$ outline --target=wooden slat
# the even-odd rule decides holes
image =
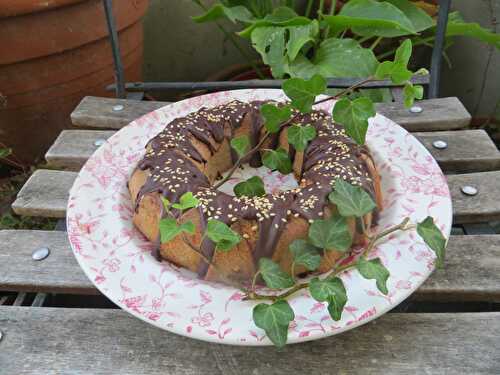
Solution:
[[[429,131],[459,129],[466,127],[470,123],[471,116],[457,98],[452,97],[418,101],[420,102],[416,103],[424,109],[420,114],[412,113],[405,109],[401,103],[381,103],[376,106],[377,112],[383,114],[410,131]],[[99,128],[119,129],[139,117],[145,114],[169,104],[165,102],[143,101],[129,101],[122,99],[117,99],[94,97],[89,97],[84,98],[71,115],[72,122],[76,126]],[[113,111],[112,107],[117,104],[123,104],[124,110],[117,112]]]
[[[44,231],[11,231],[0,231],[0,290],[55,293],[98,294],[97,290],[81,270],[71,252],[66,232]],[[500,301],[500,262],[491,260],[500,259],[500,235],[487,235],[483,236],[452,236],[448,245],[446,267],[436,271],[426,283],[414,294],[414,298],[423,300],[444,301]],[[44,260],[36,262],[31,259],[32,250],[44,246],[51,250],[50,256]]]
[[[431,153],[446,173],[458,173],[488,171],[500,169],[500,153],[491,139],[485,131],[480,128],[475,130],[446,131],[432,132],[420,132],[414,134],[420,141]],[[447,149],[439,150],[432,146],[432,142],[442,140],[448,143]]]
[[[488,135],[484,130],[463,130],[459,131],[427,132],[413,133],[434,156],[444,171],[448,173],[469,172],[476,172],[500,169],[500,153]],[[45,156],[48,163],[52,167],[70,170],[79,170],[97,148],[93,143],[99,139],[106,139],[113,135],[114,131],[70,130],[64,130],[57,139]],[[448,148],[444,150],[438,150],[431,145],[436,140],[445,140],[448,144]]]
[[[448,176],[448,182],[452,193],[454,222],[462,223],[488,221],[500,219],[500,200],[496,198],[500,195],[500,171],[488,172]],[[68,193],[77,175],[76,172],[44,170],[37,170],[24,185],[12,206],[15,212],[21,215],[53,217],[61,218],[65,215]],[[467,196],[460,192],[460,187],[465,184],[470,184],[479,187],[479,194],[473,197]]]
[[[176,375],[299,374],[498,374],[500,370],[500,313],[388,314],[375,321],[340,335],[307,343],[288,346],[279,351],[271,347],[254,347],[226,346],[202,342],[163,331],[137,319],[120,310],[90,309],[0,307],[0,328],[4,333],[0,353],[1,373],[30,375],[67,374]]]

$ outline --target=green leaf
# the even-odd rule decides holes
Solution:
[[[274,133],[278,132],[280,128],[280,124],[286,121],[290,118],[292,112],[290,106],[287,105],[279,107],[275,105],[271,104],[263,104],[260,109],[261,113],[265,121],[264,126],[270,133]]]
[[[297,265],[303,265],[307,270],[312,271],[316,270],[320,266],[321,260],[321,256],[317,248],[303,239],[296,239],[290,244],[289,248],[294,258],[294,263]]]
[[[194,196],[192,192],[185,192],[180,198],[180,199],[179,203],[176,203],[172,205],[172,207],[183,211],[192,208],[197,207],[199,203],[199,200],[195,197]]]
[[[272,170],[277,170],[283,174],[287,174],[291,173],[292,169],[292,163],[287,153],[284,149],[280,148],[276,150],[269,150],[265,152],[262,158],[262,161],[265,166]]]
[[[245,155],[248,150],[249,150],[250,142],[248,136],[244,135],[241,136],[233,138],[230,142],[231,147],[235,150],[237,154],[240,158]]]
[[[186,232],[193,234],[195,231],[195,227],[193,223],[189,221],[180,225],[177,223],[175,219],[171,218],[160,219],[159,225],[160,235],[160,240],[162,244],[171,240],[181,233]]]
[[[8,148],[0,148],[0,159],[3,158],[5,158],[12,154],[12,149]]]
[[[250,197],[259,196],[263,196],[266,194],[263,182],[261,178],[257,176],[254,176],[247,180],[239,183],[233,188],[234,192],[237,197],[245,196]]]
[[[419,85],[414,86],[411,82],[407,82],[404,87],[403,91],[404,101],[404,105],[406,108],[410,108],[413,104],[415,99],[422,99],[423,97],[423,87]]]
[[[314,278],[310,281],[309,288],[312,297],[316,300],[322,302],[328,301],[328,311],[333,320],[337,321],[341,319],[342,312],[347,301],[347,292],[341,279],[337,277],[329,277],[321,281],[319,278]]]
[[[292,62],[295,59],[303,47],[309,42],[314,42],[316,37],[319,32],[319,25],[317,20],[313,20],[310,24],[306,25],[292,26],[287,28],[289,34],[288,36],[288,40],[286,45],[287,55]]]
[[[252,22],[254,18],[250,11],[244,6],[226,7],[220,4],[215,4],[202,15],[193,17],[192,18],[194,22],[199,23],[214,21],[221,18],[226,17],[234,23],[237,21],[241,21],[247,23]]]
[[[287,27],[307,25],[311,24],[312,20],[306,17],[298,16],[292,9],[285,7],[279,7],[274,10],[272,14],[269,14],[262,19],[256,20],[243,30],[237,33],[241,37],[249,38],[256,29],[264,27],[275,26]]]
[[[466,36],[471,37],[477,39],[494,46],[498,49],[500,49],[500,34],[495,33],[485,28],[482,28],[479,24],[475,23],[467,23],[463,21],[463,20],[457,12],[452,12],[449,16],[449,20],[447,25],[446,34],[447,37],[452,36]]]
[[[401,64],[405,67],[407,66],[411,57],[412,51],[412,43],[410,39],[405,39],[403,43],[402,42],[396,51],[394,61],[395,64]]]
[[[332,116],[335,121],[343,125],[348,135],[355,140],[358,144],[363,145],[365,142],[366,134],[368,127],[368,119],[375,116],[375,110],[372,101],[365,97],[361,97],[352,101],[347,98],[343,98],[336,103],[333,109]]]
[[[434,22],[432,18],[424,11],[420,8],[416,6],[411,2],[407,0],[384,0],[387,2],[395,6],[405,14],[412,24],[415,31],[418,32],[425,30],[433,26]]]
[[[437,226],[436,226],[432,217],[428,216],[425,220],[417,224],[417,233],[421,236],[424,241],[435,253],[437,257],[437,266],[442,267],[444,260],[445,256],[446,240],[445,238]]]
[[[314,127],[310,125],[291,125],[287,130],[287,137],[288,143],[294,146],[297,151],[303,151],[307,148],[308,143],[316,137],[316,131]]]
[[[322,94],[326,89],[326,82],[325,78],[319,75],[314,75],[311,79],[307,80],[299,78],[292,78],[285,81],[282,86],[284,92],[291,100],[291,106],[303,113],[308,113],[312,110],[312,106],[315,100],[316,96]]]
[[[334,250],[344,252],[350,249],[352,242],[352,236],[348,226],[346,218],[339,215],[333,215],[330,219],[322,220],[316,220],[309,226],[308,236],[310,243],[319,248],[327,250]]]
[[[361,217],[372,211],[377,207],[370,195],[360,186],[355,186],[347,182],[342,179],[338,178],[335,182],[333,191],[329,195],[329,200],[336,205],[340,214],[345,217],[355,216],[357,217]]]
[[[368,260],[363,257],[360,257],[355,265],[357,269],[364,278],[369,279],[375,279],[377,287],[382,294],[386,295],[388,294],[387,283],[387,279],[389,278],[390,274],[379,258]]]
[[[180,225],[181,230],[188,233],[193,234],[195,233],[195,229],[196,229],[194,224],[192,221],[188,221]]]
[[[253,312],[253,320],[256,326],[264,330],[271,341],[278,347],[282,347],[286,345],[289,324],[295,317],[294,312],[286,300],[279,300],[270,305],[262,303],[254,307]]]
[[[259,258],[259,271],[266,284],[266,286],[272,289],[280,289],[292,287],[294,285],[294,281],[291,275],[282,270],[280,266],[269,258]]]
[[[251,41],[253,46],[260,55],[261,55],[263,62],[271,67],[272,74],[274,78],[282,78],[286,71],[287,59],[285,52],[285,40],[286,28],[269,26],[267,27],[259,27],[254,30],[251,35]]]
[[[396,51],[395,58],[393,62],[389,61],[382,62],[378,67],[375,73],[375,77],[378,79],[383,79],[390,78],[393,83],[397,84],[401,84],[407,81],[411,78],[413,74],[407,67],[412,51],[412,44],[410,39],[406,39],[398,48]]]
[[[163,208],[167,211],[169,210],[171,202],[165,197],[162,195],[161,194],[161,199],[163,206]]]
[[[216,250],[224,251],[225,252],[230,250],[240,242],[241,238],[238,233],[234,231],[228,226],[224,223],[220,221],[212,219],[209,219],[207,224],[206,233],[207,237],[216,244]]]

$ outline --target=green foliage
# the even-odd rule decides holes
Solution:
[[[348,226],[346,218],[339,215],[334,215],[330,218],[325,220],[316,220],[309,226],[308,236],[310,243],[321,249],[338,251],[343,252],[347,251],[351,247],[352,241],[352,236]]]
[[[337,277],[329,277],[323,280],[316,277],[311,280],[309,284],[309,291],[314,299],[321,302],[328,302],[328,311],[333,320],[337,321],[341,319],[342,312],[344,307],[347,302],[347,293],[344,285],[341,279]]]
[[[307,270],[312,271],[316,270],[320,266],[321,260],[321,256],[318,248],[303,239],[296,239],[290,244],[289,249],[293,255],[293,261],[295,265],[303,265]]]
[[[294,280],[291,275],[282,270],[280,266],[269,258],[259,258],[259,271],[265,283],[269,288],[274,289],[281,289],[291,287],[294,285]]]
[[[299,78],[292,78],[285,81],[282,86],[284,92],[291,100],[291,106],[303,113],[308,113],[312,110],[312,106],[317,96],[325,92],[326,88],[326,81],[324,77],[317,74],[306,80]]]
[[[386,61],[380,64],[377,69],[374,76],[378,79],[383,79],[390,78],[393,83],[397,84],[401,84],[412,78],[413,73],[407,68],[411,56],[412,50],[412,44],[410,39],[406,39],[400,46],[396,51],[394,61]]]
[[[172,218],[165,218],[160,220],[159,224],[160,236],[160,240],[162,244],[171,240],[183,232],[192,234],[195,232],[195,228],[194,224],[190,221],[182,224],[178,224],[176,220]]]
[[[205,233],[208,238],[216,244],[216,250],[222,251],[224,252],[229,251],[237,245],[241,240],[241,238],[238,233],[234,231],[228,226],[224,223],[218,220],[210,219],[207,224],[206,232]]]
[[[294,312],[286,300],[279,300],[271,304],[261,303],[254,307],[253,312],[253,320],[256,326],[264,330],[269,338],[277,348],[283,347],[286,344],[289,324],[295,317]]]
[[[249,149],[250,145],[250,141],[248,137],[249,136],[243,135],[242,136],[231,139],[230,144],[232,148],[236,151],[237,155],[241,158]]]
[[[10,148],[0,148],[0,159],[8,157],[10,154],[11,156],[12,150]]]
[[[266,150],[262,158],[262,161],[265,166],[272,170],[277,170],[283,174],[287,174],[291,173],[292,169],[292,163],[289,157],[287,152],[281,148],[276,149],[278,150]]]
[[[384,266],[379,258],[368,260],[361,256],[356,264],[356,267],[359,272],[364,278],[369,279],[375,279],[377,287],[382,294],[386,295],[388,294],[387,283],[387,279],[389,278],[390,274],[386,267]]]
[[[214,4],[211,8],[206,11],[203,15],[192,17],[193,21],[197,23],[202,23],[206,22],[215,21],[221,18],[225,17],[233,22],[240,21],[247,23],[252,21],[255,19],[251,13],[246,7],[242,6],[227,7],[220,4]]]
[[[410,108],[413,104],[415,99],[422,99],[423,97],[423,87],[419,85],[414,85],[410,82],[407,82],[404,87],[403,91],[404,99],[404,105],[406,108]]]
[[[308,143],[316,137],[316,132],[315,128],[310,125],[291,125],[287,130],[287,137],[288,143],[292,145],[298,151],[303,151],[307,148]]]
[[[271,133],[277,133],[280,129],[280,124],[286,121],[290,118],[292,112],[290,106],[286,105],[279,107],[272,104],[265,104],[261,106],[260,111],[264,119],[264,125],[267,131]]]
[[[179,203],[176,203],[172,204],[172,207],[179,210],[184,211],[188,209],[197,207],[199,204],[199,200],[195,197],[194,196],[192,192],[185,192],[180,198]]]
[[[417,224],[417,233],[421,236],[424,241],[435,253],[437,257],[437,266],[442,268],[445,256],[446,240],[445,238],[437,226],[436,226],[432,217],[427,217],[425,220]]]
[[[449,14],[449,18],[446,31],[446,37],[459,36],[466,36],[474,38],[486,43],[494,46],[498,49],[500,49],[500,35],[482,27],[476,23],[466,23],[462,18],[458,12],[453,12]]]
[[[358,217],[362,217],[376,208],[376,204],[368,193],[364,189],[359,186],[355,186],[339,178],[335,182],[333,191],[329,195],[329,200],[336,205],[341,216],[348,217],[353,216]]]
[[[263,196],[266,194],[263,182],[261,178],[257,176],[253,176],[247,180],[239,183],[233,188],[234,192],[237,197],[245,196],[250,197],[259,196]]]
[[[343,125],[348,135],[355,140],[357,144],[364,145],[368,126],[368,119],[376,115],[373,103],[371,100],[365,97],[361,97],[354,100],[351,100],[347,98],[340,99],[335,105],[332,112],[333,119]]]

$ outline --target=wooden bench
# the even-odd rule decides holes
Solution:
[[[335,337],[310,343],[289,346],[284,349],[231,347],[199,342],[162,331],[146,324],[117,309],[87,309],[42,307],[44,296],[53,293],[79,295],[82,302],[100,293],[82,272],[72,254],[65,232],[25,230],[21,231],[0,231],[0,291],[17,293],[11,306],[0,306],[0,373],[13,374],[86,373],[115,374],[170,374],[311,373],[500,373],[500,312],[493,311],[500,301],[500,235],[453,235],[449,242],[446,267],[435,272],[409,300],[415,310],[442,311],[435,307],[446,305],[449,312],[392,313],[362,327]],[[435,157],[447,175],[453,202],[454,225],[466,225],[500,219],[500,152],[483,130],[465,130],[471,117],[456,97],[420,101],[423,112],[415,114],[403,109],[400,104],[380,104],[377,110],[411,131]],[[12,207],[17,214],[64,218],[69,190],[80,168],[95,150],[118,129],[144,114],[168,104],[161,102],[144,102],[86,97],[70,116],[76,126],[93,130],[64,130],[46,155],[48,165],[59,170],[37,170],[19,193]],[[31,259],[32,251],[41,247],[50,247],[51,255],[43,261],[36,262]],[[474,185],[480,192],[474,196],[464,195],[460,190],[463,185]],[[30,307],[20,307],[29,293],[38,293]],[[440,151],[431,145],[436,140],[445,140],[449,147]],[[464,309],[483,310],[486,303],[489,311],[466,313]],[[2,298],[0,293],[0,305],[15,297]],[[117,104],[123,106],[121,111],[112,110]],[[457,303],[468,303],[459,311]]]

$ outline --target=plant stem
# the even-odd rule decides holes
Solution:
[[[305,17],[309,17],[312,9],[312,7],[314,0],[308,0],[306,9],[305,13]]]
[[[374,49],[380,42],[383,38],[381,37],[377,37],[370,47],[369,48],[373,51]]]
[[[319,0],[319,4],[317,14],[318,12],[318,16],[319,15],[323,14],[324,2],[324,0]]]
[[[332,0],[331,3],[328,13],[328,15],[333,15],[335,11],[336,5],[336,0]],[[329,33],[330,29],[330,26],[328,26],[324,29],[322,37],[324,39],[328,38]]]
[[[365,36],[367,37],[363,37],[357,40],[359,44],[360,43],[361,44],[373,38],[373,36]]]

